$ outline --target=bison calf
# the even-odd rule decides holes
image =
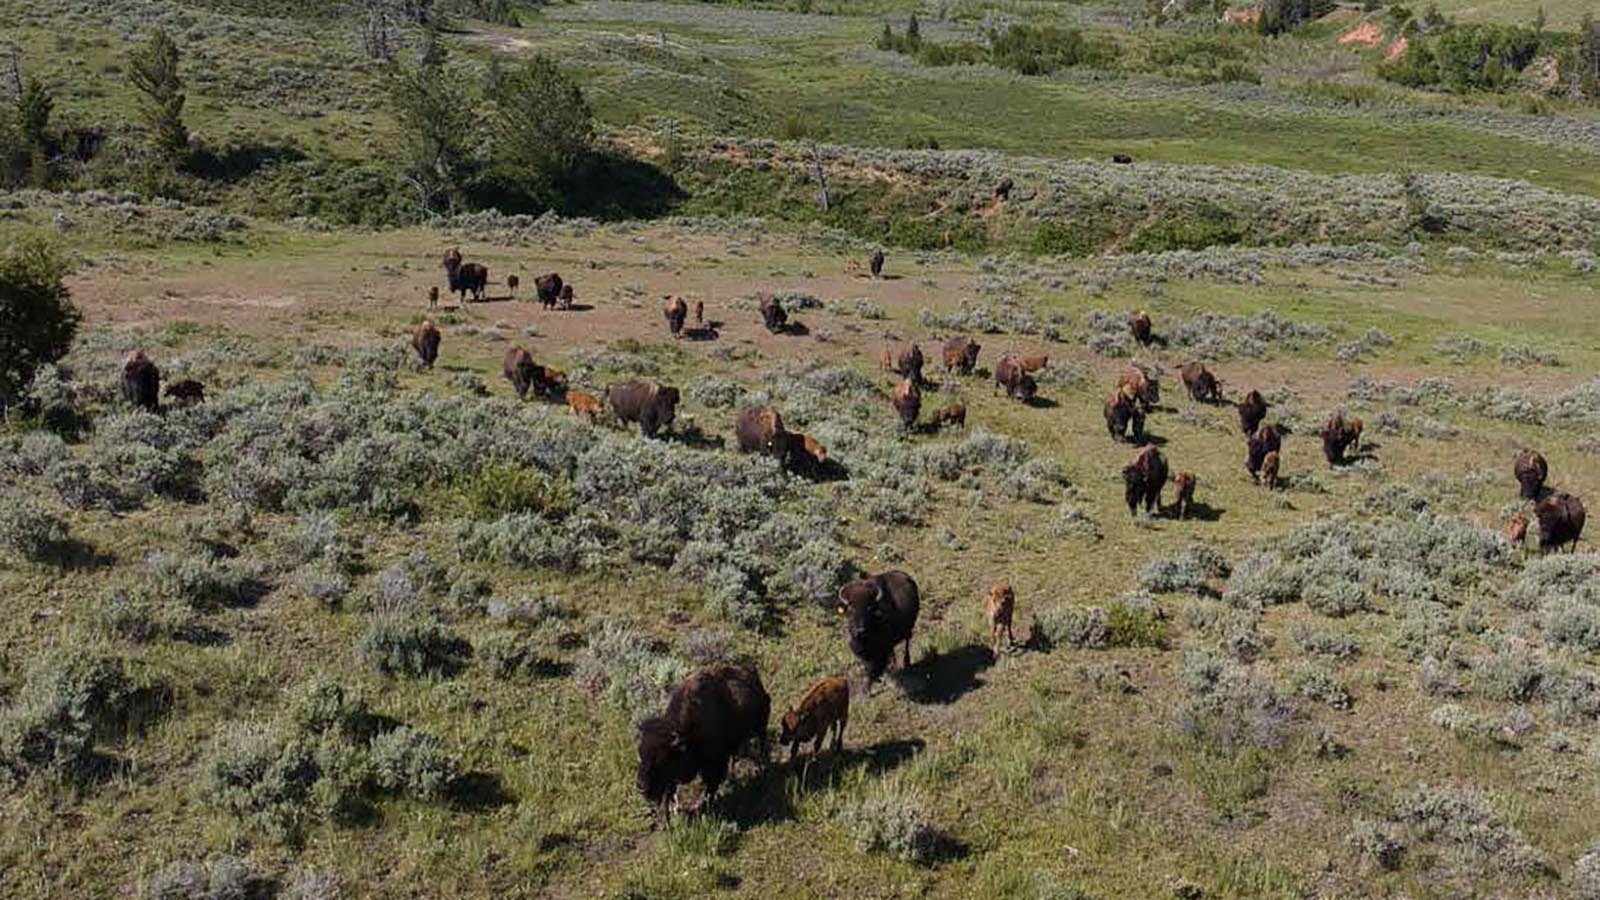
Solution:
[[[565,399],[570,409],[575,416],[593,423],[598,421],[603,412],[603,408],[598,398],[586,392],[577,390],[568,390]]]
[[[1279,450],[1271,450],[1264,455],[1261,466],[1257,475],[1260,484],[1269,491],[1276,490],[1279,480],[1280,454]]]
[[[1176,496],[1174,508],[1179,520],[1185,520],[1192,503],[1197,480],[1193,473],[1186,471],[1181,471],[1176,474],[1174,481]]]
[[[992,655],[999,657],[1001,634],[1005,635],[1009,646],[1014,648],[1016,643],[1013,631],[1013,623],[1015,608],[1015,594],[1008,582],[1000,581],[991,586],[985,598],[985,616],[990,629]]]
[[[846,678],[830,677],[820,681],[805,694],[798,707],[791,707],[781,716],[779,742],[789,746],[789,761],[793,761],[798,754],[800,745],[807,741],[813,741],[812,756],[818,755],[826,737],[832,732],[832,749],[837,753],[843,749],[843,736],[849,717],[849,687]]]
[[[204,387],[202,383],[193,379],[184,379],[168,386],[163,393],[169,399],[185,405],[203,402],[205,398]]]
[[[934,428],[941,428],[947,426],[965,428],[966,408],[963,403],[957,401],[949,404],[936,411],[931,419],[931,423]]]

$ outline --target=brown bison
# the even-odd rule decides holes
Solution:
[[[946,372],[970,377],[975,367],[981,347],[978,343],[966,337],[955,337],[946,341],[943,346],[943,361]]]
[[[662,429],[670,430],[674,421],[676,408],[682,396],[677,388],[636,379],[607,387],[607,398],[616,417],[622,423],[638,423],[642,434],[646,437],[653,437]]]
[[[680,337],[688,312],[687,304],[682,298],[674,295],[667,298],[663,306],[663,313],[669,327],[669,331],[674,338]]]
[[[205,398],[204,387],[200,381],[193,379],[185,379],[169,385],[164,392],[164,396],[183,405],[189,405],[204,402]]]
[[[1526,515],[1520,511],[1511,516],[1501,533],[1503,538],[1513,547],[1521,547],[1525,540],[1529,521]]]
[[[433,309],[437,307],[439,298],[439,290],[437,286],[430,286],[428,293],[428,298],[429,308]]]
[[[1003,201],[1009,199],[1010,194],[1014,187],[1014,180],[1008,176],[1002,179],[995,188],[993,193],[995,197]]]
[[[553,367],[544,365],[536,365],[533,371],[531,385],[536,395],[546,399],[555,400],[561,398],[565,392],[567,383],[566,373]]]
[[[1119,379],[1117,387],[1138,402],[1144,412],[1149,412],[1159,403],[1160,395],[1159,382],[1139,367],[1130,367]]]
[[[915,380],[911,378],[906,378],[897,384],[893,390],[891,397],[892,403],[900,418],[903,428],[910,429],[915,425],[920,414],[921,404],[921,393]]]
[[[1330,466],[1342,465],[1346,460],[1346,451],[1351,450],[1359,453],[1363,424],[1359,418],[1346,416],[1343,410],[1338,410],[1324,422],[1319,431],[1326,460]]]
[[[565,395],[566,402],[575,417],[596,423],[604,412],[600,400],[593,395],[583,391],[575,390],[568,390]]]
[[[920,607],[920,593],[914,580],[904,571],[892,570],[846,583],[838,593],[839,611],[846,616],[850,650],[866,667],[869,684],[881,677],[891,664],[896,646],[903,644],[902,669],[910,666],[910,643]]]
[[[758,309],[765,327],[770,333],[779,333],[785,330],[787,326],[788,316],[781,303],[771,293],[763,293],[760,298]]]
[[[774,453],[774,440],[786,432],[781,416],[777,410],[768,406],[753,406],[737,412],[735,423],[735,436],[741,452],[755,452]]]
[[[693,311],[696,324],[699,325],[704,323],[704,312],[705,306],[703,300],[697,300],[694,305]]]
[[[1013,621],[1015,609],[1015,593],[1007,581],[1000,581],[991,586],[985,598],[985,617],[990,629],[992,654],[998,658],[1000,650],[1000,639],[1003,632],[1006,637],[1009,647],[1016,647],[1016,642],[1013,631]]]
[[[924,383],[923,371],[924,357],[918,344],[908,346],[886,346],[881,349],[879,355],[879,366],[884,369],[913,380],[919,384]]]
[[[1131,332],[1134,339],[1138,344],[1144,347],[1149,347],[1152,341],[1152,323],[1148,314],[1142,309],[1133,314],[1130,322]]]
[[[837,753],[843,749],[843,736],[849,717],[849,687],[846,678],[830,677],[821,680],[804,695],[798,707],[791,707],[780,718],[779,743],[789,745],[789,761],[793,761],[798,754],[800,745],[807,741],[813,741],[812,756],[819,754],[825,739],[832,733],[832,749]]]
[[[821,444],[809,435],[799,432],[781,431],[773,437],[772,451],[784,469],[804,477],[815,476],[827,462],[827,451]]]
[[[1529,500],[1537,499],[1540,495],[1548,475],[1548,466],[1544,457],[1534,449],[1525,448],[1518,453],[1514,460],[1514,475],[1520,486],[1520,495],[1522,499]]]
[[[1048,367],[1048,356],[1044,354],[1033,354],[1017,357],[1018,363],[1025,372],[1032,373],[1041,371]]]
[[[671,693],[664,714],[646,720],[638,727],[638,764],[635,784],[660,817],[668,817],[679,786],[701,777],[707,800],[712,800],[728,773],[731,760],[751,738],[759,743],[764,758],[771,701],[754,666],[719,662],[691,674]]]
[[[1192,505],[1197,480],[1193,473],[1186,471],[1179,471],[1174,478],[1174,484],[1176,492],[1176,497],[1174,508],[1179,520],[1185,520]]]
[[[1556,490],[1535,503],[1534,514],[1539,524],[1539,543],[1541,551],[1545,552],[1569,545],[1574,549],[1581,535],[1586,516],[1584,505],[1576,496]]]
[[[489,271],[487,267],[481,264],[464,262],[459,248],[453,248],[444,255],[444,265],[450,292],[460,294],[461,302],[466,302],[467,296],[470,292],[474,300],[482,301],[488,281]]]
[[[411,344],[426,368],[432,369],[437,358],[441,335],[437,327],[430,321],[425,320],[413,329]]]
[[[158,367],[140,350],[134,350],[125,358],[121,375],[121,393],[126,402],[154,413],[159,410],[160,374]]]
[[[958,401],[954,401],[936,411],[931,419],[931,423],[934,428],[941,428],[947,426],[965,428],[966,409],[965,405]]]
[[[1267,454],[1281,450],[1281,434],[1274,425],[1262,425],[1247,440],[1247,450],[1246,467],[1251,476],[1259,478],[1262,465]]]
[[[1207,403],[1216,403],[1221,401],[1221,388],[1222,384],[1204,364],[1197,361],[1184,365],[1179,375],[1193,401]]]
[[[1143,442],[1145,416],[1128,392],[1120,390],[1110,395],[1105,402],[1103,411],[1109,435],[1116,441],[1126,440],[1133,443]]]
[[[1134,161],[1131,156],[1126,154],[1114,154],[1111,161],[1115,164],[1121,164],[1123,165],[1130,164]]]
[[[542,306],[546,309],[555,309],[566,286],[558,273],[553,272],[544,275],[536,276],[534,282],[537,295]]]
[[[516,292],[520,285],[520,279],[516,274],[507,275],[506,283],[509,294],[514,297]]]
[[[525,399],[529,390],[540,376],[540,367],[535,363],[527,350],[520,346],[513,346],[506,351],[503,358],[503,375],[512,385],[519,399]]]
[[[559,305],[561,310],[571,310],[575,300],[575,296],[573,286],[569,283],[562,285],[559,296]]]
[[[1123,470],[1126,503],[1132,515],[1137,515],[1139,506],[1143,505],[1148,515],[1158,511],[1160,496],[1168,477],[1168,469],[1166,461],[1155,446],[1147,446],[1139,451],[1133,460]]]
[[[1265,453],[1257,476],[1259,483],[1269,491],[1275,490],[1278,486],[1280,466],[1280,451],[1274,450]]]
[[[1248,436],[1255,432],[1266,415],[1268,409],[1268,405],[1258,390],[1251,390],[1237,406],[1242,432]]]
[[[1019,359],[1011,355],[1005,355],[995,364],[994,379],[997,390],[1003,388],[1008,398],[1031,402],[1037,394],[1037,384],[1033,377],[1024,369]]]
[[[880,249],[874,251],[869,260],[869,270],[873,278],[881,277],[885,260],[885,253]]]

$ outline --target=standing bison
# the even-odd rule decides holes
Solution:
[[[540,302],[545,309],[555,309],[566,287],[560,275],[554,272],[535,277],[534,282],[537,295]]]
[[[1193,473],[1186,471],[1179,471],[1174,478],[1174,484],[1176,492],[1176,498],[1173,510],[1180,521],[1186,519],[1193,502],[1197,480]]]
[[[121,375],[121,390],[123,398],[128,403],[155,413],[159,408],[160,375],[158,367],[140,350],[134,350],[125,358]]]
[[[1346,460],[1347,449],[1359,453],[1363,424],[1359,418],[1345,416],[1344,410],[1339,410],[1327,419],[1319,430],[1325,458],[1330,466],[1342,465]]]
[[[192,379],[185,379],[168,385],[164,392],[164,396],[173,401],[185,406],[203,402],[205,398],[204,386],[200,381]]]
[[[829,677],[821,680],[803,697],[798,707],[788,709],[780,719],[780,743],[789,746],[789,760],[793,762],[802,743],[813,740],[812,755],[818,754],[825,739],[832,733],[832,747],[835,753],[843,749],[843,734],[848,723],[849,711],[849,686],[845,678]]]
[[[1149,347],[1152,341],[1152,323],[1148,314],[1143,309],[1134,313],[1130,321],[1130,327],[1133,338],[1140,346]]]
[[[1538,452],[1532,449],[1525,448],[1518,453],[1514,460],[1514,475],[1520,486],[1520,497],[1525,500],[1536,500],[1540,495],[1548,475],[1548,466],[1544,457]]]
[[[786,432],[781,416],[776,409],[766,406],[755,406],[740,411],[735,418],[735,434],[739,449],[743,452],[759,452],[772,453],[776,451],[775,440]]]
[[[1009,176],[1005,176],[997,185],[994,190],[994,197],[1002,201],[1008,200],[1012,190],[1014,189],[1014,180]]]
[[[1037,382],[1025,369],[1019,359],[1011,355],[1005,355],[995,364],[994,377],[997,390],[1003,388],[1008,398],[1031,402],[1037,394]]]
[[[1014,648],[1016,644],[1013,628],[1013,622],[1015,611],[1015,593],[1008,581],[1000,581],[991,586],[985,598],[985,617],[990,629],[992,655],[998,658],[1000,651],[1000,635],[1004,634],[1010,647]]]
[[[1123,470],[1125,500],[1131,515],[1137,515],[1139,508],[1142,504],[1148,515],[1158,511],[1160,496],[1168,477],[1167,462],[1155,446],[1147,446],[1138,452],[1134,459]]]
[[[617,419],[624,423],[638,423],[642,434],[647,437],[653,437],[663,429],[670,430],[675,416],[676,407],[680,400],[680,393],[677,388],[640,380],[632,380],[607,388],[607,398]]]
[[[474,300],[483,300],[489,274],[487,267],[481,264],[464,262],[459,248],[453,248],[444,255],[443,262],[450,292],[460,294],[461,302],[466,302],[467,294],[471,293]]]
[[[785,470],[801,476],[809,478],[818,475],[827,461],[827,451],[821,444],[809,435],[801,432],[780,431],[773,437],[771,451]]]
[[[1216,403],[1221,401],[1221,383],[1205,365],[1197,361],[1185,365],[1179,373],[1191,398],[1196,402]]]
[[[884,369],[913,380],[920,385],[925,381],[923,375],[924,357],[919,345],[913,343],[909,346],[886,346],[881,349],[879,355],[879,366]]]
[[[910,429],[915,425],[921,411],[921,393],[915,380],[911,378],[906,378],[894,387],[891,397],[891,402],[899,416],[903,428]]]
[[[1539,542],[1541,551],[1546,552],[1570,545],[1574,550],[1583,530],[1586,516],[1584,505],[1576,496],[1560,491],[1555,491],[1537,502],[1534,507],[1534,513],[1540,528]]]
[[[1148,413],[1159,404],[1160,392],[1158,381],[1142,369],[1135,366],[1128,369],[1119,379],[1117,386],[1119,390],[1125,393],[1138,402],[1144,412]]]
[[[1269,453],[1276,453],[1281,450],[1281,435],[1276,427],[1271,425],[1262,425],[1247,440],[1247,449],[1246,468],[1252,477],[1259,478],[1264,460]]]
[[[946,372],[970,377],[975,367],[981,347],[978,343],[966,337],[956,337],[946,341],[943,346],[943,361]]]
[[[1115,441],[1127,440],[1132,443],[1139,443],[1143,441],[1145,416],[1129,393],[1119,390],[1109,396],[1104,404],[1103,412],[1109,436]]]
[[[639,724],[636,786],[660,817],[668,817],[679,786],[701,777],[707,800],[713,799],[728,773],[731,761],[748,740],[756,739],[764,756],[771,701],[754,666],[717,662],[688,676],[670,695],[665,712]]]
[[[528,392],[540,375],[539,370],[528,351],[520,346],[513,346],[506,351],[503,358],[503,375],[512,385],[519,399],[525,399]]]
[[[771,333],[777,334],[784,331],[787,327],[788,316],[785,310],[779,301],[772,295],[768,293],[763,293],[760,299],[758,309],[765,328]]]
[[[663,314],[668,324],[670,334],[675,338],[681,337],[681,333],[688,314],[688,305],[680,296],[669,296],[663,304]]]
[[[1257,477],[1260,485],[1269,491],[1274,491],[1278,487],[1281,459],[1279,450],[1271,450],[1264,455]]]
[[[846,616],[850,650],[865,665],[869,684],[881,677],[891,664],[896,646],[903,644],[902,668],[910,667],[910,643],[920,607],[920,594],[915,582],[906,572],[891,570],[847,583],[838,591],[839,611]]]
[[[966,412],[966,406],[961,401],[953,401],[935,412],[931,420],[931,425],[935,430],[947,426],[959,428],[965,428]]]
[[[1255,432],[1266,415],[1268,409],[1268,405],[1258,390],[1252,390],[1238,403],[1238,411],[1241,428],[1244,434],[1248,436]]]
[[[433,368],[437,358],[441,339],[440,333],[436,326],[430,321],[425,320],[413,329],[412,340],[412,346],[427,369]]]
[[[869,260],[869,269],[873,278],[879,278],[882,274],[885,261],[885,253],[880,249],[874,251]]]

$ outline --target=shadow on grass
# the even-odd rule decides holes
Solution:
[[[972,643],[947,653],[930,653],[907,669],[899,672],[893,676],[901,688],[912,701],[921,704],[950,704],[985,683],[978,675],[994,664],[994,660],[989,648],[981,643]]]
[[[1225,509],[1213,507],[1205,503],[1196,501],[1190,503],[1187,514],[1184,519],[1178,519],[1176,505],[1166,507],[1163,511],[1163,517],[1176,521],[1191,521],[1216,522],[1220,520],[1226,511]]]
[[[915,757],[925,749],[925,742],[919,739],[888,741],[864,747],[847,747],[836,753],[826,749],[818,757],[800,756],[793,765],[776,762],[765,764],[756,775],[736,782],[716,803],[718,810],[742,829],[792,820],[795,814],[794,797],[797,792],[788,789],[787,782],[795,774],[798,765],[799,793],[828,788],[844,773],[860,770],[869,777],[876,777],[895,770]]]
[[[506,788],[499,776],[489,772],[467,772],[457,779],[451,787],[449,797],[451,805],[458,810],[473,812],[485,812],[494,810],[514,802],[514,798]]]

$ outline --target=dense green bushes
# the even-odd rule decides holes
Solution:
[[[1415,34],[1411,37],[1404,52],[1396,59],[1379,65],[1379,74],[1385,79],[1414,87],[1444,86],[1456,91],[1498,91],[1515,84],[1522,70],[1534,59],[1541,47],[1541,35],[1531,28],[1483,23],[1451,25],[1434,35]]]

